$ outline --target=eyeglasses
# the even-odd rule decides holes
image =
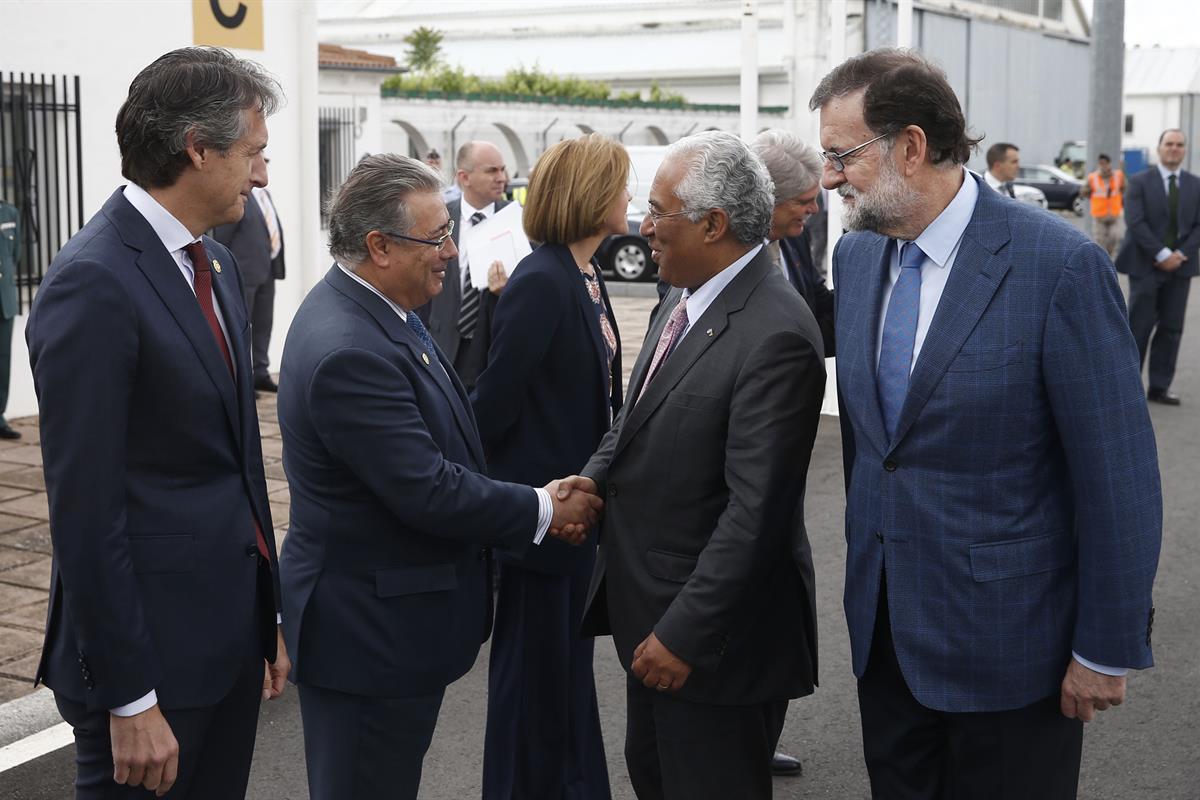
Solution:
[[[655,211],[652,207],[646,212],[655,225],[662,219],[691,213],[689,209],[685,209],[674,212],[668,212],[666,213]]]
[[[843,172],[845,168],[844,158],[855,154],[859,151],[871,144],[887,137],[890,134],[883,134],[841,153],[836,153],[828,151],[823,151],[820,155],[836,172]]]
[[[388,231],[380,231],[380,233],[394,239],[398,239],[409,241],[434,247],[438,251],[442,251],[447,240],[451,238],[454,227],[454,221],[452,220],[447,223],[447,230],[441,237],[432,240],[413,237],[406,235]]]

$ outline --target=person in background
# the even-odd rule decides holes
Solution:
[[[213,238],[227,246],[234,255],[242,274],[244,297],[251,328],[252,348],[251,357],[255,390],[273,393],[279,389],[270,375],[269,345],[272,331],[275,293],[275,281],[285,278],[283,230],[272,198],[266,187],[254,187],[245,214],[237,223],[222,225],[214,229]],[[265,157],[264,162],[269,165],[270,159]]]
[[[1109,257],[1115,261],[1121,238],[1120,228],[1126,179],[1123,170],[1113,170],[1110,156],[1100,153],[1097,163],[1098,169],[1089,174],[1080,193],[1083,198],[1090,198],[1090,214],[1093,239],[1108,253]]]
[[[834,296],[815,266],[809,236],[808,222],[817,211],[822,165],[819,151],[791,132],[780,130],[768,130],[760,133],[752,143],[752,148],[765,164],[775,185],[776,199],[768,241],[768,248],[785,278],[805,300],[817,321],[822,333],[825,358],[834,357]]]
[[[21,254],[20,216],[17,208],[0,200],[0,439],[19,439],[21,434],[9,425],[4,415],[7,405],[11,367],[13,322],[18,313],[18,301],[16,281],[17,264]]]
[[[1013,182],[1017,177],[1020,169],[1020,161],[1019,150],[1015,145],[1003,142],[992,145],[986,152],[986,159],[987,169],[983,177],[987,185],[993,189],[1011,198],[1016,198]]]
[[[1142,363],[1148,362],[1148,401],[1177,407],[1182,401],[1170,388],[1174,375],[1185,322],[1187,301],[1192,279],[1200,274],[1200,179],[1182,167],[1186,151],[1186,137],[1179,129],[1168,129],[1161,134],[1158,146],[1159,164],[1130,178],[1125,200],[1126,234],[1115,262],[1118,271],[1129,275],[1129,321]]]
[[[605,236],[627,232],[629,156],[620,144],[596,133],[558,143],[544,153],[533,169],[523,220],[529,239],[544,243],[522,261],[497,304],[487,365],[476,384],[473,403],[491,474],[498,479],[537,485],[581,469],[599,444],[622,405],[622,374],[617,324],[594,253]],[[594,539],[577,548],[551,541],[516,558],[500,553],[500,584],[489,668],[488,710],[483,772],[484,800],[570,797],[579,800],[608,800],[610,793],[593,676],[594,640],[579,631],[596,552]]]

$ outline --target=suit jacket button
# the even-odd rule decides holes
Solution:
[[[258,549],[256,544],[251,544],[246,547],[245,552],[248,557],[255,557],[259,554]]]
[[[875,532],[875,537],[879,543],[883,543],[884,541],[884,537],[882,533],[878,531]]]
[[[609,490],[609,495],[613,497],[617,496],[618,493],[616,485],[610,485]]]
[[[883,468],[888,472],[892,472],[896,471],[898,465],[893,459],[888,459],[883,462]]]

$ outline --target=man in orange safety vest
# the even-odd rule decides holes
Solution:
[[[1098,158],[1098,169],[1090,173],[1081,193],[1084,198],[1090,197],[1090,210],[1094,240],[1106,250],[1111,258],[1115,258],[1122,234],[1120,229],[1123,209],[1123,196],[1125,188],[1125,175],[1121,169],[1113,170],[1110,157],[1102,153]]]

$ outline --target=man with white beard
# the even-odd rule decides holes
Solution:
[[[809,105],[820,112],[820,144],[826,149],[823,185],[846,199],[843,221],[851,231],[835,248],[837,369],[847,493],[845,605],[859,696],[865,757],[874,797],[891,800],[1075,798],[1085,722],[1124,699],[1127,670],[1151,667],[1152,588],[1161,540],[1161,500],[1155,444],[1140,380],[1138,355],[1112,264],[1098,246],[1059,218],[1005,199],[963,168],[978,140],[969,136],[960,106],[942,71],[911,50],[874,50],[845,62],[823,79]]]

